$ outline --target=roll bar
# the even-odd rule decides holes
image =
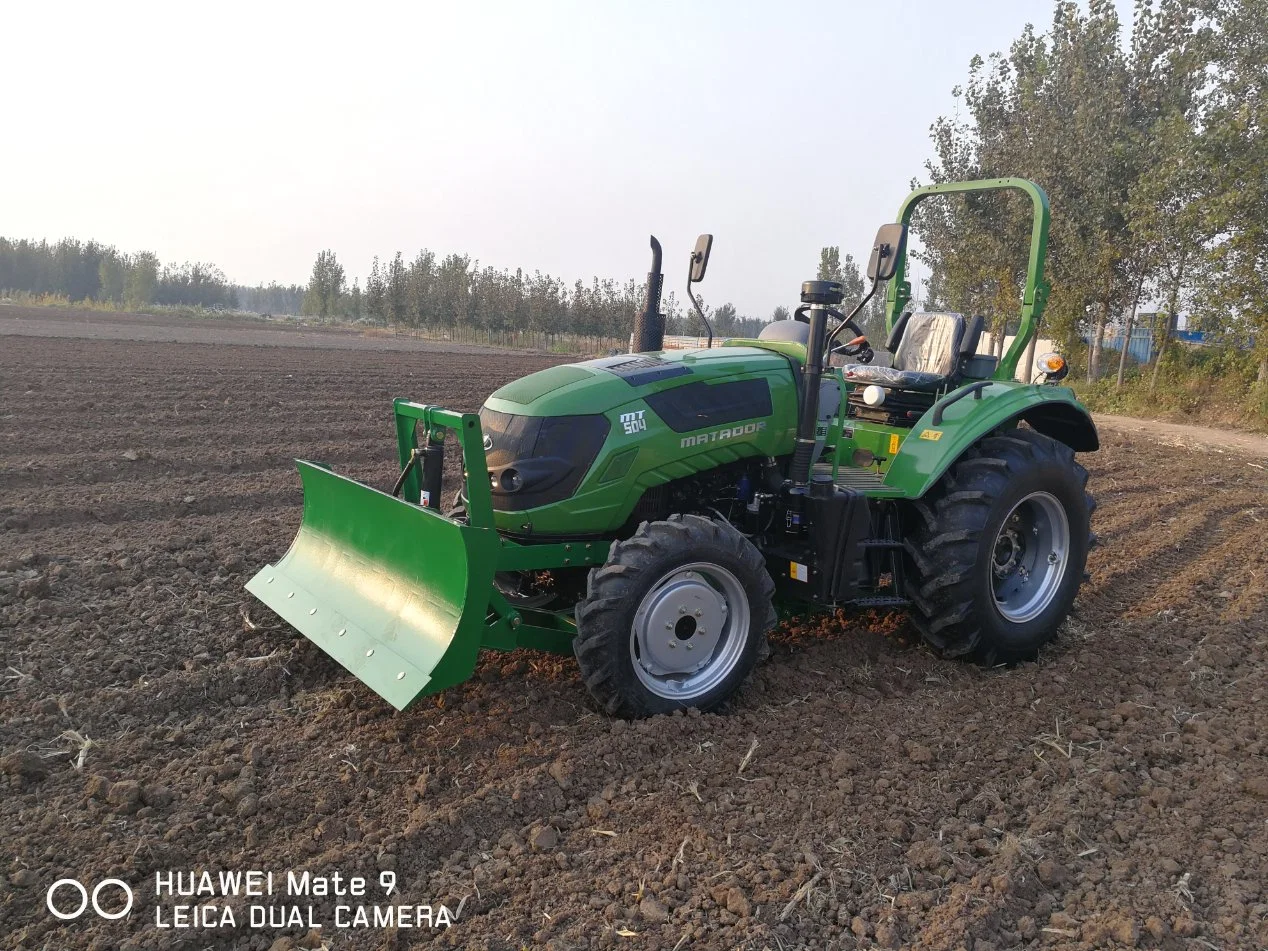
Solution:
[[[1020,325],[1015,339],[993,375],[993,379],[1009,381],[1014,379],[1018,362],[1035,333],[1048,299],[1050,289],[1044,278],[1044,267],[1048,238],[1050,215],[1047,194],[1035,182],[1019,178],[996,178],[934,185],[915,190],[904,200],[899,209],[898,222],[909,226],[916,206],[929,196],[1007,189],[1020,190],[1030,197],[1033,208],[1031,243],[1026,282],[1020,313]],[[892,331],[895,322],[910,301],[911,287],[905,276],[908,255],[905,249],[898,262],[894,277],[886,291],[886,332]]]

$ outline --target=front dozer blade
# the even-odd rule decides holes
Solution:
[[[445,689],[472,676],[481,644],[499,544],[496,531],[459,524],[432,511],[403,501],[312,464],[297,461],[304,489],[303,519],[296,539],[278,564],[264,567],[247,585],[248,590],[397,709],[402,711],[420,696]]]

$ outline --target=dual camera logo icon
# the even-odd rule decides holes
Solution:
[[[85,886],[78,880],[67,878],[55,881],[50,887],[46,895],[46,904],[50,912],[59,920],[74,920],[83,915],[91,902],[94,912],[103,919],[116,920],[124,917],[130,912],[133,902],[133,894],[131,888],[122,880],[110,878],[98,882],[90,894]],[[122,892],[124,903],[121,910],[107,911],[101,903],[101,892],[109,886],[113,886]],[[59,890],[79,893],[78,907],[74,907],[74,900],[64,897],[55,902],[54,897]]]

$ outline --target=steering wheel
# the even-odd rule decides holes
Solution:
[[[874,352],[866,336],[858,325],[852,320],[847,320],[844,326],[855,334],[854,338],[843,344],[835,344],[832,349],[834,353],[855,359],[859,362],[865,364],[870,363],[874,356]]]

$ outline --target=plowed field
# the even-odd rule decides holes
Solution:
[[[1164,446],[1145,433],[1102,432],[1104,450],[1085,458],[1099,504],[1090,579],[1060,640],[1034,664],[993,671],[937,660],[917,643],[901,615],[841,615],[783,626],[770,657],[726,713],[612,722],[593,709],[570,660],[532,653],[485,655],[476,679],[399,715],[241,590],[255,568],[282,556],[299,522],[301,497],[292,457],[320,459],[361,480],[388,486],[395,473],[390,401],[396,395],[473,410],[493,388],[558,357],[400,348],[348,335],[336,344],[248,328],[204,326],[174,343],[143,321],[92,339],[45,312],[28,312],[19,335],[0,320],[0,948],[46,949],[527,947],[588,948],[1247,948],[1268,946],[1268,532],[1266,461],[1217,449]],[[367,897],[156,898],[155,873],[253,870],[367,877]],[[63,878],[130,882],[136,901],[127,917],[55,919],[44,902],[50,885]],[[451,928],[336,928],[336,906],[441,905],[461,913]],[[235,926],[172,928],[180,903],[228,907]],[[249,905],[312,906],[311,918],[250,927]],[[65,887],[57,902],[73,911],[79,896]],[[118,890],[101,893],[106,912],[119,907]],[[399,891],[385,899],[381,883],[394,875]]]

